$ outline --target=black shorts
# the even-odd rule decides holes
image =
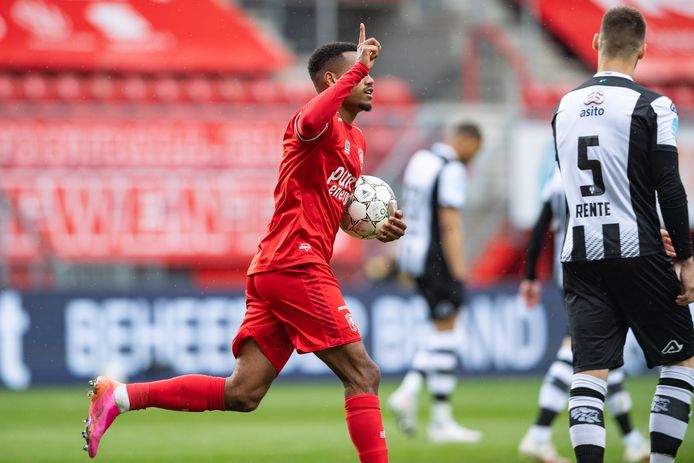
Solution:
[[[430,316],[432,320],[447,320],[453,317],[459,313],[461,306],[465,299],[465,285],[461,282],[446,276],[425,275],[416,279],[417,284],[420,292],[425,299],[430,309]]]
[[[631,328],[644,353],[648,367],[671,364],[694,356],[694,330],[689,308],[677,305],[675,300],[682,288],[670,260],[664,254],[643,257],[616,259],[586,262],[563,263],[565,299],[568,307],[569,324],[574,360],[574,372],[598,369],[612,369],[623,365],[623,351],[627,330]]]

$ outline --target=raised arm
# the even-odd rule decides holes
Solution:
[[[369,72],[369,67],[358,61],[336,81],[334,85],[325,90],[313,98],[303,107],[297,120],[297,130],[300,137],[305,140],[310,140],[319,136],[325,129],[329,121],[338,110],[342,104],[343,100],[349,95],[353,87],[357,85]]]
[[[305,140],[313,140],[322,134],[333,115],[337,112],[344,100],[350,93],[353,87],[368,75],[380,53],[381,45],[374,37],[366,39],[364,23],[360,23],[359,38],[357,49],[357,61],[352,67],[327,88],[307,103],[302,109],[296,123],[296,129],[299,136]]]

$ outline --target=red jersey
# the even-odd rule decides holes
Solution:
[[[365,151],[365,141],[360,129],[343,121],[337,112],[344,99],[351,91],[368,73],[368,67],[358,62],[330,88],[318,95],[292,117],[285,132],[283,140],[283,157],[280,165],[278,182],[274,192],[275,209],[266,234],[262,240],[248,270],[247,275],[311,263],[318,264],[328,264],[332,256],[334,243],[340,220],[360,175]]]

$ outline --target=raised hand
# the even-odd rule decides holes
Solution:
[[[367,39],[366,40],[365,27],[364,23],[360,23],[359,34],[359,38],[357,50],[358,55],[357,60],[371,69],[379,55],[381,50],[381,45],[374,37]]]

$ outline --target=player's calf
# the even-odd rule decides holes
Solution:
[[[343,383],[345,388],[345,405],[347,426],[352,441],[356,449],[361,463],[388,463],[388,453],[379,400],[377,393],[380,380],[380,371],[378,367],[368,355],[362,343],[356,342],[316,352],[317,356],[328,365]]]
[[[662,367],[660,377],[652,403],[649,426],[651,438],[651,461],[659,463],[670,463],[675,461],[675,457],[685,435],[688,425],[694,386],[694,369],[687,366],[676,365]]]
[[[569,402],[570,436],[578,463],[602,463],[604,458],[605,442],[606,438],[603,413],[605,397],[607,390],[607,382],[595,376],[579,373],[573,376]]]

